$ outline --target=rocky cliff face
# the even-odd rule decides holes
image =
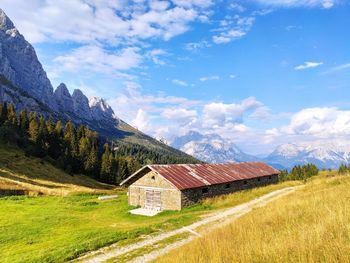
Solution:
[[[89,101],[87,97],[83,94],[81,90],[77,89],[75,90],[74,91],[72,97],[73,103],[74,113],[82,118],[86,120],[92,120],[92,116],[90,107],[89,106]]]
[[[89,101],[89,106],[90,106],[93,119],[98,121],[99,120],[103,120],[116,119],[114,112],[104,99],[99,98],[95,97],[92,97]]]
[[[95,125],[98,121],[108,122],[112,127],[118,121],[111,107],[103,99],[93,98],[89,101],[87,97],[79,90],[75,90],[72,96],[65,84],[61,83],[54,92],[51,84],[41,64],[38,59],[34,49],[17,30],[14,25],[4,12],[0,8],[0,74],[3,80],[0,84],[0,101],[4,101],[15,104],[18,109],[25,108],[38,111],[44,114],[52,114],[53,112],[64,117],[72,120],[77,123],[81,123],[94,121]]]
[[[55,100],[58,107],[58,110],[63,111],[70,113],[74,112],[73,101],[73,100],[65,84],[63,83],[61,83],[56,89],[54,93]]]
[[[14,25],[4,12],[0,8],[0,73],[15,85],[53,109],[57,109],[56,101],[53,96],[53,89],[51,84],[37,57],[35,50],[24,38],[17,30]]]

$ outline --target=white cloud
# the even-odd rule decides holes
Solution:
[[[237,75],[231,74],[230,73],[229,78],[234,79],[238,76],[235,76]]]
[[[60,64],[60,69],[63,71],[72,71],[72,72],[84,69],[95,72],[110,73],[114,73],[118,71],[128,70],[137,67],[142,63],[143,59],[139,52],[139,49],[135,47],[131,47],[125,48],[117,52],[107,52],[102,48],[98,46],[83,46],[73,50],[68,54],[56,57],[54,61]]]
[[[350,137],[350,110],[341,110],[335,107],[324,107],[322,108],[309,108],[303,109],[291,115],[289,123],[283,126],[267,129],[262,137],[262,142],[268,144],[272,143],[279,144],[290,142],[298,142],[309,141],[309,142],[321,140],[325,142],[337,139],[344,139],[348,140]]]
[[[188,7],[198,6],[196,7],[206,8],[212,5],[213,3],[213,1],[211,0],[172,0],[173,3],[179,6],[190,8]]]
[[[350,135],[350,111],[344,110],[340,110],[334,107],[333,108],[326,107],[322,108],[310,108],[302,110],[298,112],[292,116],[290,124],[281,130],[289,134],[296,134],[309,135],[317,137],[324,137],[344,135]]]
[[[217,35],[214,35],[212,39],[214,43],[219,44],[223,44],[231,42],[231,41],[239,39],[246,35],[253,25],[255,21],[255,17],[254,16],[250,16],[244,17],[237,15],[233,16],[235,17],[226,17],[225,19],[220,21],[220,27],[215,31],[221,32]]]
[[[235,10],[239,12],[243,12],[246,11],[246,8],[244,7],[240,4],[233,2],[234,3],[230,3],[229,6],[230,9]]]
[[[216,75],[211,75],[213,76],[205,76],[200,78],[199,80],[203,82],[211,80],[219,80],[220,78],[220,77]]]
[[[258,109],[263,106],[261,102],[257,101],[254,97],[251,97],[246,99],[239,103],[226,104],[221,102],[216,102],[210,103],[205,105],[203,109],[203,118],[205,121],[204,125],[207,127],[223,126],[227,123],[242,123],[243,118],[243,114],[249,111]]]
[[[161,116],[169,120],[174,121],[181,124],[187,124],[194,121],[196,119],[197,115],[197,111],[195,110],[190,110],[183,108],[167,108],[162,112]]]
[[[188,86],[188,83],[182,80],[174,79],[173,78],[172,83],[173,83],[177,85],[184,86]]]
[[[221,34],[217,36],[213,36],[213,42],[217,44],[222,44],[227,43],[240,38],[246,35],[246,32],[245,32],[241,30],[234,29],[227,32],[221,33]]]
[[[142,109],[139,109],[135,118],[130,122],[132,126],[133,126],[139,130],[140,130],[147,133],[150,132],[151,126],[150,128],[149,122],[149,118],[148,114]]]
[[[326,9],[333,7],[337,2],[340,2],[337,0],[255,0],[255,1],[265,5],[273,6],[290,7],[300,7],[304,6],[309,7],[322,7]]]
[[[350,67],[350,63],[345,63],[347,64],[344,64],[337,66],[331,68],[324,73],[331,73],[341,71],[347,69],[349,69]]]
[[[5,11],[14,21],[19,30],[23,33],[28,40],[33,43],[42,42],[50,40],[59,42],[70,41],[86,44],[87,43],[103,42],[124,44],[124,40],[132,42],[138,39],[144,39],[157,37],[165,39],[169,39],[188,30],[188,24],[196,20],[201,21],[206,14],[206,9],[211,6],[211,1],[207,0],[181,1],[173,1],[173,6],[167,1],[110,1],[82,0],[63,1],[41,0],[24,1],[20,0],[1,0],[1,6]]]
[[[210,45],[206,40],[201,40],[203,41],[196,42],[192,42],[188,43],[185,45],[185,49],[191,51],[197,51],[201,49],[211,47],[211,43]]]
[[[159,65],[164,65],[165,63],[165,61],[160,58],[163,56],[169,55],[168,54],[165,50],[161,49],[154,49],[152,50],[147,52],[146,55],[147,56],[156,64]]]
[[[315,68],[320,66],[324,64],[323,62],[306,62],[303,64],[299,65],[294,68],[296,70],[303,70],[311,68]]]

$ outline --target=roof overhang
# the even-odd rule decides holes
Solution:
[[[151,167],[150,167],[147,165],[141,168],[137,171],[131,175],[119,184],[120,186],[129,185],[130,185],[136,181],[141,177],[150,171],[152,171]]]

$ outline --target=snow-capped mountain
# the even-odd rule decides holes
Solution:
[[[178,137],[172,142],[171,146],[172,146],[203,161],[211,163],[238,162],[256,161],[258,159],[255,157],[247,154],[243,152],[233,143],[227,141],[220,136],[216,134],[212,134],[204,135],[194,131],[190,131],[190,132],[183,136]]]
[[[317,141],[316,142],[290,143],[281,145],[274,150],[265,160],[269,163],[276,166],[282,166],[286,168],[291,168],[295,165],[308,163],[312,163],[316,165],[320,168],[336,168],[343,163],[347,164],[350,160],[350,142],[348,143],[340,142],[336,141],[328,142],[323,142]]]

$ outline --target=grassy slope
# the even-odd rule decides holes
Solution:
[[[206,234],[205,236],[173,252],[158,260],[160,262],[271,262],[350,262],[350,177],[331,177],[322,176],[312,180],[303,188],[264,207],[257,209],[236,221],[230,225]]]
[[[170,230],[193,222],[205,214],[217,209],[239,204],[277,189],[285,187],[295,183],[283,183],[227,195],[225,198],[219,198],[205,201],[201,204],[184,209],[180,212],[174,211],[167,211],[151,218],[128,214],[127,196],[125,192],[120,192],[118,198],[113,200],[99,201],[95,195],[88,194],[75,196],[57,197],[53,196],[39,197],[20,197],[0,198],[0,258],[6,262],[60,262],[77,256],[83,253],[115,242],[128,243],[133,242],[144,235],[166,230]]]
[[[0,191],[6,189],[21,189],[28,190],[32,193],[40,192],[45,194],[56,195],[65,195],[78,192],[104,192],[113,187],[111,186],[100,183],[86,176],[80,175],[76,175],[72,176],[67,174],[61,170],[56,168],[49,163],[38,158],[26,157],[22,151],[18,149],[0,145]]]

